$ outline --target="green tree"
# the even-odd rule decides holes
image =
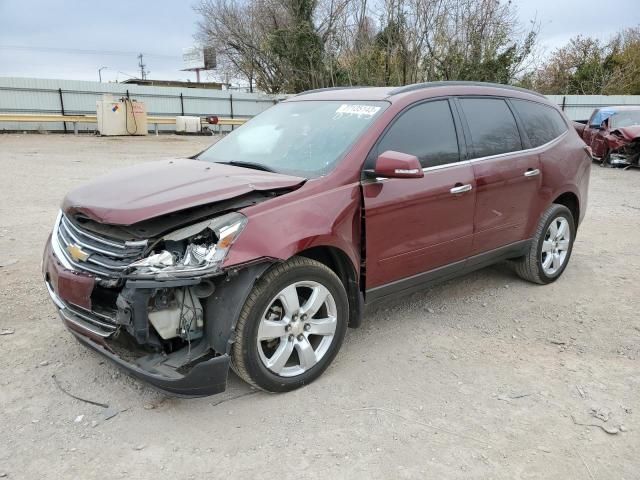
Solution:
[[[281,63],[281,68],[288,73],[283,86],[284,91],[297,92],[325,86],[327,77],[323,58],[323,44],[320,36],[314,27],[313,18],[316,5],[316,0],[285,0],[284,7],[289,20],[282,26],[273,30],[269,35],[266,42],[266,47],[277,61]]]

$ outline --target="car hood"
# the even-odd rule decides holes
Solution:
[[[258,191],[273,191],[295,188],[305,182],[303,178],[233,166],[188,159],[176,159],[142,164],[120,170],[71,191],[64,199],[62,208],[65,213],[73,215],[80,214],[98,222],[115,225],[132,225],[139,222],[174,212],[230,199]]]
[[[632,141],[640,136],[640,125],[631,125],[633,126],[623,127],[615,129],[620,132],[625,139],[629,141]]]

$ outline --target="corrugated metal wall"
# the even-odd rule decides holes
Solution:
[[[147,110],[150,115],[193,115],[198,116],[217,115],[223,117],[247,118],[256,115],[283,98],[264,95],[215,90],[166,87],[155,87],[121,84],[66,80],[56,80],[6,77],[0,79],[0,113],[61,113],[62,104],[66,114],[96,114],[96,101],[104,94],[110,94],[116,97],[126,96],[128,91],[131,97],[146,103]],[[640,96],[568,95],[549,95],[549,99],[560,106],[571,120],[583,120],[588,119],[595,107],[613,105],[640,105]],[[0,130],[63,130],[63,124],[1,123]],[[80,124],[80,130],[92,131],[96,129],[96,124]],[[162,126],[167,130],[173,130],[173,126]]]
[[[587,120],[595,108],[607,106],[624,105],[635,105],[640,106],[640,95],[614,95],[610,96],[604,95],[569,95],[565,96],[559,95],[550,95],[546,97],[561,107],[567,116],[572,120]]]
[[[0,77],[0,113],[43,113],[60,114],[63,106],[66,114],[96,114],[96,102],[104,94],[110,94],[117,98],[126,96],[128,91],[131,98],[145,102],[149,114],[166,116],[189,115],[201,116],[214,115],[239,118],[251,117],[270,107],[282,97],[219,90],[166,87],[154,87],[123,84],[65,80]],[[50,123],[41,125],[24,123],[20,124],[1,123],[0,130],[63,130],[63,125]],[[94,131],[96,124],[79,124],[81,130]],[[169,130],[173,130],[173,126],[165,126]]]

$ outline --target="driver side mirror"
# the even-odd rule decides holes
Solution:
[[[424,173],[421,164],[416,156],[395,151],[389,150],[379,155],[376,161],[374,170],[365,170],[366,174],[372,177],[395,178],[424,178]]]

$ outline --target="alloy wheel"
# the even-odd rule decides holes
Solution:
[[[257,335],[257,345],[259,356],[264,366],[275,374],[284,377],[294,377],[307,371],[319,362],[329,350],[335,336],[337,325],[337,309],[335,299],[326,287],[316,281],[298,281],[284,288],[272,299],[261,317]]]
[[[548,276],[554,276],[562,267],[566,260],[570,245],[571,235],[571,229],[566,218],[561,216],[555,218],[549,225],[542,244],[541,255],[542,266],[544,273]]]

